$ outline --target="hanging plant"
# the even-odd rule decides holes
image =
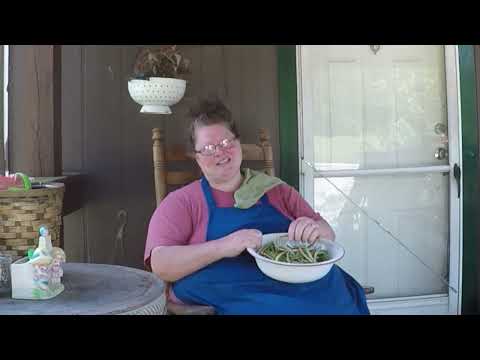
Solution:
[[[183,79],[185,75],[189,73],[190,60],[184,57],[178,50],[176,45],[165,45],[157,49],[142,49],[137,55],[133,73],[133,78],[147,80],[152,77],[157,77]]]
[[[184,96],[186,88],[186,81],[183,76],[189,74],[190,60],[186,58],[180,53],[175,45],[164,45],[156,49],[143,49],[137,54],[132,77],[128,84],[129,93],[133,100],[142,106],[141,113],[168,114],[172,114],[170,106],[177,104]]]

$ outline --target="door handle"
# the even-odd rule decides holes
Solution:
[[[460,198],[461,182],[461,170],[459,166],[455,162],[454,167],[453,175],[457,183],[457,197]]]

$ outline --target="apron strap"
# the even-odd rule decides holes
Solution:
[[[266,193],[261,197],[260,201],[262,205],[269,205],[269,203],[268,198]]]
[[[210,186],[204,175],[201,179],[201,184],[209,209],[209,211],[216,209],[216,206]],[[269,205],[268,198],[266,194],[266,193],[261,197],[260,202],[263,205]]]
[[[211,188],[208,182],[204,176],[201,179],[201,183],[202,189],[208,205],[209,209],[210,212],[216,208],[216,206],[211,189]]]

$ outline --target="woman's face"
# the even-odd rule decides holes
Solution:
[[[195,130],[196,138],[195,151],[201,151],[206,145],[217,145],[213,154],[207,155],[200,153],[196,153],[196,159],[203,173],[209,181],[212,181],[218,184],[229,181],[235,177],[239,173],[242,160],[242,153],[240,143],[238,139],[234,140],[230,143],[228,142],[235,137],[233,133],[222,124],[217,124],[199,127]],[[220,143],[229,144],[228,148],[222,147]]]

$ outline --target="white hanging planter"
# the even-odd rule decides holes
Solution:
[[[132,79],[128,83],[128,88],[130,95],[134,101],[142,106],[140,113],[163,114],[171,114],[172,112],[170,106],[177,104],[185,95],[186,85],[186,81],[181,79],[170,78],[152,77],[147,80]]]

